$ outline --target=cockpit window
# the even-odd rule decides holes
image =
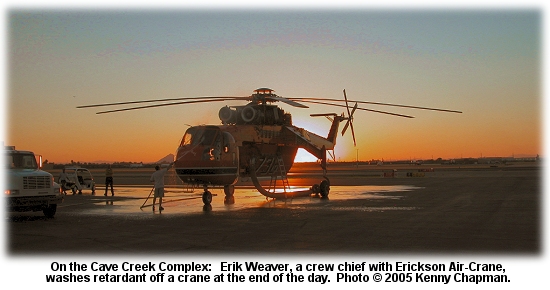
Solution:
[[[215,129],[209,129],[190,128],[184,135],[183,140],[182,138],[181,146],[188,145],[213,145],[214,141],[219,130]]]
[[[189,129],[184,135],[182,140],[180,146],[190,145],[193,138],[194,132],[196,131]]]
[[[199,140],[200,145],[212,145],[216,136],[218,130],[208,129],[207,129],[203,131],[203,135],[200,138],[200,142]]]

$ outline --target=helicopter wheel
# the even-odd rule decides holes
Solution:
[[[316,195],[318,195],[320,192],[320,186],[319,184],[315,184],[311,187],[311,191]]]
[[[224,198],[224,204],[233,204],[235,203],[234,194],[235,189],[234,185],[225,185],[224,188],[225,197]]]
[[[321,198],[328,198],[329,193],[330,189],[330,185],[328,181],[327,180],[323,180],[320,184],[320,192]]]
[[[203,193],[202,198],[204,205],[210,205],[212,201],[212,195],[210,191],[206,190]]]
[[[224,192],[226,196],[233,196],[235,189],[234,185],[225,185],[224,188]]]
[[[235,199],[233,195],[229,196],[225,196],[224,199],[224,204],[228,205],[233,204],[235,203]]]

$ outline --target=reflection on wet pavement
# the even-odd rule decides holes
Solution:
[[[356,199],[361,200],[384,199],[400,199],[394,193],[416,190],[420,187],[401,185],[392,186],[332,186],[328,200],[324,200],[318,197],[309,197],[281,200],[269,199],[259,193],[253,188],[236,188],[235,193],[235,203],[227,206],[223,202],[224,194],[223,189],[209,189],[213,196],[211,207],[205,208],[202,201],[202,190],[198,189],[193,192],[178,188],[166,188],[162,204],[164,208],[163,215],[200,213],[206,210],[214,212],[231,211],[262,207],[274,208],[281,207],[289,208],[318,207],[323,207],[330,205],[330,201],[347,200]],[[73,196],[69,195],[65,197],[65,202],[58,207],[58,212],[67,212],[76,211],[80,214],[99,215],[116,215],[123,214],[144,215],[159,214],[158,207],[156,211],[152,210],[153,197],[151,188],[135,187],[120,187],[115,189],[115,196],[91,195]],[[400,207],[361,207],[331,207],[331,210],[385,211],[390,210],[414,210],[414,208]],[[303,188],[292,188],[298,190]]]

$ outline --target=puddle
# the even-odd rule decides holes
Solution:
[[[235,203],[227,206],[223,202],[224,194],[223,189],[219,188],[210,189],[213,195],[211,208],[204,208],[202,200],[202,190],[198,189],[194,192],[179,188],[167,188],[163,200],[164,214],[199,213],[205,211],[219,212],[240,210],[248,208],[261,207],[291,207],[300,208],[306,206],[329,206],[331,201],[358,199],[400,199],[402,196],[390,195],[385,194],[404,192],[420,189],[419,187],[400,185],[394,186],[331,186],[329,200],[324,200],[317,197],[305,197],[283,200],[268,199],[253,188],[236,188],[235,193]],[[120,187],[115,189],[115,196],[108,195],[104,196],[100,191],[95,196],[87,195],[66,196],[65,202],[57,209],[60,211],[67,210],[79,210],[79,214],[116,214],[144,214],[151,215],[153,196],[151,188],[137,187]],[[396,207],[331,207],[331,210],[383,211],[392,210],[414,210],[414,208]],[[296,187],[295,189],[305,189]],[[158,204],[157,209],[156,214],[158,214]]]

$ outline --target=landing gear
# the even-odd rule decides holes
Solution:
[[[225,185],[224,188],[225,197],[224,198],[224,204],[233,204],[235,203],[234,194],[235,189],[234,185]],[[202,196],[202,200],[206,208],[211,205],[212,199],[212,194],[208,189],[207,185],[203,185],[203,189],[204,189]]]
[[[205,190],[202,196],[202,200],[205,206],[206,205],[210,205],[212,201],[212,193],[206,189]]]
[[[316,194],[316,195],[320,193],[320,186],[319,184],[315,184],[311,187],[311,191],[315,194]]]
[[[327,180],[323,180],[320,184],[314,184],[311,188],[312,193],[319,196],[324,199],[324,198],[328,198],[328,196],[330,189],[330,183],[327,178]]]
[[[225,196],[224,199],[224,204],[226,205],[230,205],[235,203],[235,199],[234,196]]]
[[[320,193],[321,198],[328,198],[329,193],[330,189],[330,184],[328,180],[323,180],[320,184]]]
[[[224,204],[228,205],[230,204],[234,204],[235,202],[234,193],[235,189],[234,185],[225,185],[224,188],[225,197],[224,198]]]

